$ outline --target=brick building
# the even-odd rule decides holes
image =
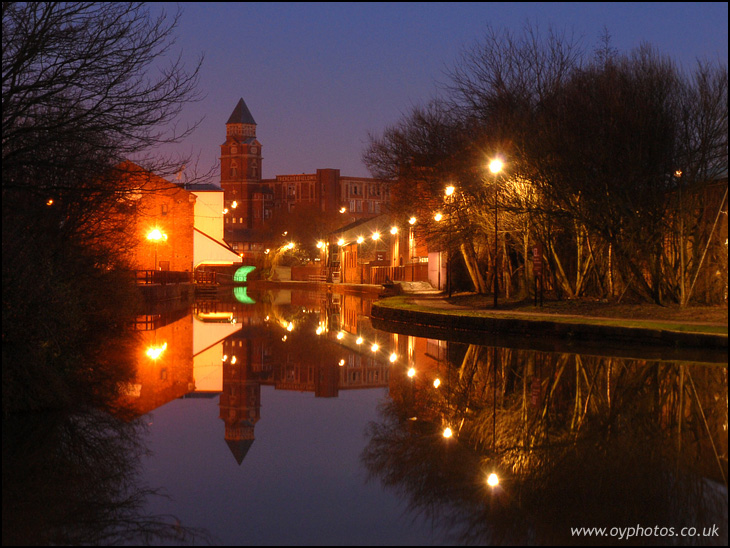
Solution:
[[[136,206],[138,216],[135,231],[134,245],[129,249],[131,263],[137,270],[161,270],[183,272],[192,272],[194,267],[194,225],[196,196],[183,188],[133,164],[123,166],[124,177],[132,179],[132,185],[139,189],[137,193],[138,198]]]
[[[225,229],[225,239],[233,249],[250,259],[265,249],[272,239],[268,223],[275,215],[290,213],[295,207],[310,206],[323,213],[343,212],[343,224],[361,219],[376,216],[385,210],[390,198],[390,188],[387,182],[375,179],[343,176],[338,169],[319,169],[313,174],[279,175],[272,179],[262,179],[262,146],[256,137],[256,123],[244,101],[240,99],[226,123],[226,140],[221,146],[221,187],[224,191]]]

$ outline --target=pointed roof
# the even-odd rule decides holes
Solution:
[[[252,445],[254,440],[225,440],[237,463],[240,465],[243,461]]]
[[[226,124],[244,124],[257,125],[253,118],[247,106],[241,97],[239,101]]]

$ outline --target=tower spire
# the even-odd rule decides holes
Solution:
[[[233,111],[226,124],[235,124],[256,125],[256,123],[246,104],[242,98],[240,98],[239,101]]]

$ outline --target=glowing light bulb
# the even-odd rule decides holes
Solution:
[[[495,487],[499,484],[499,480],[498,476],[494,473],[492,473],[488,476],[487,483],[490,487]]]

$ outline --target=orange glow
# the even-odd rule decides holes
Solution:
[[[147,348],[146,355],[153,360],[157,360],[166,349],[168,347],[166,342],[159,346],[155,346],[153,345]]]
[[[498,476],[494,473],[492,473],[488,476],[487,483],[490,487],[495,487],[499,484],[499,480]]]
[[[166,241],[167,239],[167,234],[163,233],[157,228],[155,228],[147,234],[147,239],[158,242],[162,240],[162,241]]]

